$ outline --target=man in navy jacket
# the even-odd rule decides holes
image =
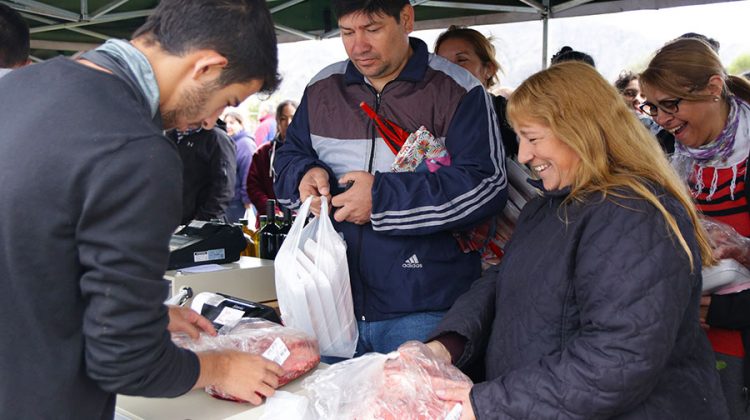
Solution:
[[[423,340],[459,295],[481,274],[479,254],[462,252],[450,232],[471,227],[503,208],[507,196],[503,151],[492,102],[480,83],[465,70],[428,52],[424,42],[408,36],[414,26],[414,10],[407,0],[387,0],[374,5],[364,1],[333,1],[348,59],[325,68],[309,83],[282,147],[278,149],[274,167],[278,175],[275,189],[281,205],[294,208],[312,194],[314,212],[319,211],[320,196],[332,197],[336,230],[344,234],[356,317],[360,333],[357,354],[369,351],[389,352],[408,339]],[[390,173],[395,155],[377,134],[372,122],[358,106],[364,100],[378,113],[411,133],[423,125],[438,139],[444,142],[452,161],[435,172]],[[343,184],[352,186],[338,195]]]

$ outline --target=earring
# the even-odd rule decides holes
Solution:
[[[720,99],[720,97],[719,96],[715,96],[713,99],[714,102],[718,102]]]

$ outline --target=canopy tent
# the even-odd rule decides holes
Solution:
[[[1,2],[21,12],[31,28],[32,58],[41,60],[61,54],[66,54],[89,49],[110,38],[128,38],[136,28],[140,26],[156,5],[158,0],[0,0]],[[538,20],[543,20],[543,62],[547,62],[547,23],[549,18],[579,16],[645,9],[657,9],[698,4],[717,3],[737,0],[491,0],[410,0],[416,10],[417,30],[443,28],[453,24],[468,26]],[[336,18],[331,9],[329,0],[266,0],[274,18],[279,43],[309,39],[323,39],[338,36]]]

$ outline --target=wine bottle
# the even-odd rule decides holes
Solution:
[[[268,200],[267,202],[266,211],[267,223],[260,233],[260,257],[266,259],[274,259],[278,251],[278,239],[279,229],[276,224],[275,213],[275,200]]]

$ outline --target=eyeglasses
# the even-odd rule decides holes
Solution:
[[[639,107],[641,111],[648,115],[652,117],[656,117],[660,110],[667,114],[672,115],[679,112],[679,105],[683,98],[675,98],[677,99],[664,100],[660,101],[656,104],[649,102],[645,102]]]

